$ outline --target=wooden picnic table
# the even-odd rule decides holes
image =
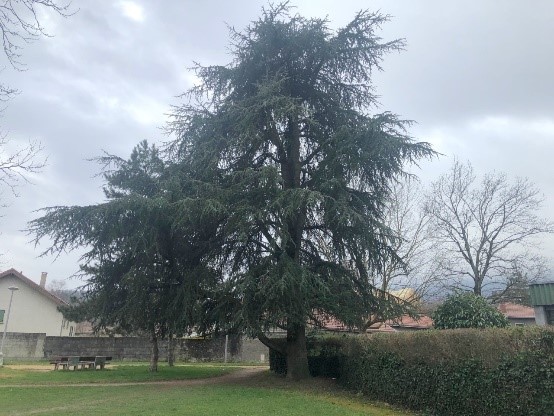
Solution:
[[[100,356],[67,356],[65,357],[61,357],[51,360],[50,363],[54,365],[54,370],[58,370],[59,366],[60,367],[65,370],[71,367],[75,370],[79,368],[81,369],[90,368],[94,369],[99,368],[103,370],[107,361],[111,361],[112,357]]]

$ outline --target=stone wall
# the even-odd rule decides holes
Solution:
[[[148,360],[150,356],[151,344],[147,338],[127,337],[45,337],[43,357],[48,359],[52,357],[77,355],[86,356],[104,355],[110,356],[115,360]],[[223,361],[225,353],[225,336],[211,339],[179,339],[175,341],[175,357],[177,361]],[[264,362],[268,362],[268,348],[257,340],[248,339],[237,336],[229,336],[228,351],[228,361],[241,362],[260,362],[262,357]],[[160,362],[167,359],[167,341],[159,341]]]
[[[46,336],[44,333],[18,333],[8,332],[6,335],[5,341],[3,349],[4,357],[16,359],[40,359],[44,357],[43,353]]]

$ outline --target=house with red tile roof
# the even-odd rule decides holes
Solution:
[[[509,302],[505,302],[497,305],[498,310],[507,318],[512,325],[522,326],[523,325],[535,325],[535,313],[534,308],[523,305],[513,303]]]

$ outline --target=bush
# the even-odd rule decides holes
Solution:
[[[347,340],[341,354],[340,382],[347,387],[376,399],[441,416],[460,415],[544,416],[554,414],[554,330],[535,327],[506,329],[429,331],[413,333],[389,334]]]
[[[463,329],[436,331],[424,331],[354,336],[318,337],[310,338],[308,342],[309,365],[311,374],[339,378],[339,382],[345,387],[373,398],[433,415],[448,416],[483,416],[543,416],[554,415],[554,329],[542,327],[510,327],[511,328]],[[286,370],[286,357],[270,350],[270,363],[272,370],[284,374]]]
[[[446,301],[440,306],[437,309],[433,315],[434,325],[435,329],[477,328],[485,328],[494,327],[503,328],[509,326],[509,321],[483,298],[472,293],[467,292],[465,293],[458,293],[448,297]]]

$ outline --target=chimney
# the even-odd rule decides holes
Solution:
[[[41,275],[40,283],[40,287],[45,288],[46,281],[47,277],[47,272],[42,272]]]

